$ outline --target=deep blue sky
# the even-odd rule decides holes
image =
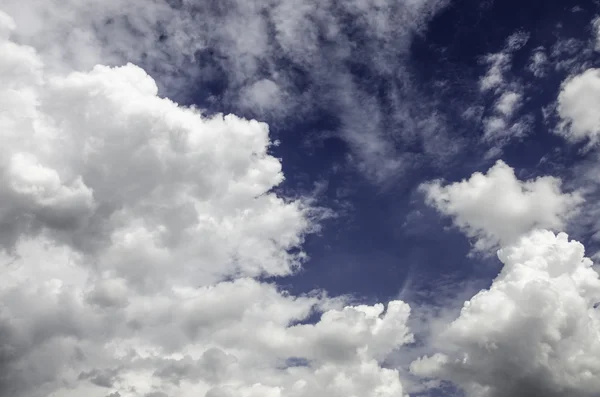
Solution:
[[[571,38],[587,42],[591,37],[590,19],[599,11],[596,1],[496,1],[454,0],[429,22],[425,30],[416,33],[403,62],[421,101],[442,115],[450,138],[464,143],[459,154],[442,165],[419,161],[418,166],[384,186],[374,183],[349,163],[350,147],[335,133],[340,126],[336,107],[325,101],[300,118],[280,118],[267,114],[257,114],[225,102],[207,101],[208,96],[222,95],[228,84],[226,73],[214,72],[212,79],[200,83],[193,101],[203,107],[261,119],[270,124],[273,137],[281,142],[272,152],[282,158],[286,180],[280,189],[289,194],[312,191],[317,183],[321,185],[320,203],[337,211],[340,216],[326,222],[321,235],[309,237],[305,248],[311,257],[300,274],[276,282],[298,293],[321,287],[333,294],[353,294],[368,302],[395,298],[408,282],[413,290],[433,289],[439,282],[477,280],[483,285],[491,282],[501,265],[495,258],[468,257],[469,243],[463,235],[448,227],[450,222],[425,205],[416,189],[420,183],[437,178],[454,181],[467,177],[476,171],[485,171],[500,157],[515,169],[520,178],[549,174],[568,177],[570,165],[580,158],[576,148],[568,148],[560,138],[550,133],[541,116],[541,108],[555,101],[561,83],[567,75],[565,71],[551,72],[536,82],[526,68],[533,50],[541,46],[549,49],[560,39]],[[470,106],[482,106],[485,112],[495,99],[478,91],[477,81],[485,74],[487,67],[480,59],[487,54],[501,51],[508,37],[518,31],[530,34],[526,45],[514,52],[510,75],[525,87],[525,106],[519,113],[534,115],[526,138],[510,142],[498,157],[484,158],[488,147],[479,142],[483,132],[481,122],[465,121],[460,115]],[[357,61],[348,66],[357,85],[384,109],[388,106],[387,93],[403,83],[376,73],[360,55],[369,53],[365,33],[349,18],[347,34],[356,45]],[[278,65],[292,76],[299,93],[309,88],[319,90],[327,87],[311,87],[319,82],[310,79],[310,72],[286,59],[280,59]],[[198,60],[205,65],[218,65],[218,51],[203,51]],[[421,147],[399,142],[399,151],[419,153]],[[592,55],[585,59],[592,66],[599,60]],[[544,156],[551,161],[539,162]],[[390,128],[400,128],[390,122]],[[328,47],[336,44],[324,42]]]

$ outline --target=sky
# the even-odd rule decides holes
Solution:
[[[600,397],[600,68],[600,5],[597,1],[391,0],[0,0],[0,397]]]

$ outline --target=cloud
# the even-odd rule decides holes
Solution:
[[[529,33],[520,31],[513,34],[507,38],[504,48],[500,52],[488,54],[483,58],[483,62],[488,65],[488,69],[483,77],[480,78],[479,84],[482,91],[496,90],[502,90],[504,86],[508,84],[506,75],[510,72],[513,53],[523,47],[529,39]]]
[[[518,93],[514,92],[504,92],[497,101],[496,106],[496,111],[501,114],[508,117],[512,116],[519,106],[522,100],[522,96]]]
[[[484,57],[484,62],[488,65],[488,69],[483,77],[480,78],[480,90],[485,91],[498,89],[500,87],[505,84],[505,74],[510,68],[511,55],[508,50],[497,53],[489,54]]]
[[[344,396],[354,393],[358,395],[390,396],[403,395],[398,370],[382,368],[382,363],[388,353],[413,340],[406,324],[409,313],[408,305],[397,301],[371,306],[342,306],[343,300],[329,298],[320,293],[309,296],[294,297],[272,285],[245,278],[198,288],[188,285],[183,277],[168,288],[145,294],[129,291],[126,305],[100,306],[89,302],[85,297],[93,286],[93,272],[62,257],[70,250],[54,247],[45,251],[24,250],[15,270],[2,282],[1,295],[4,303],[2,315],[3,378],[2,391],[15,396],[44,396],[52,392],[68,396],[99,395],[109,388],[127,397],[161,392],[171,396],[210,395],[228,391],[237,395],[268,393],[284,396]],[[314,324],[303,322],[315,312],[322,312],[321,320]]]
[[[259,337],[263,343],[274,336],[281,352],[287,351],[287,357],[295,357],[301,365],[286,365],[279,371],[278,378],[248,374],[243,376],[253,381],[237,387],[217,386],[206,395],[229,393],[245,396],[262,395],[285,396],[341,396],[353,395],[376,396],[389,396],[404,395],[397,370],[385,369],[380,366],[384,357],[397,347],[413,340],[406,326],[409,310],[407,305],[399,301],[389,302],[385,315],[383,305],[346,307],[341,310],[326,311],[318,323],[292,326],[285,332],[279,332],[271,327],[263,339],[259,332]],[[255,379],[265,379],[259,383],[255,383]],[[268,379],[279,380],[274,382]]]
[[[510,140],[524,137],[528,133],[533,117],[529,114],[522,115],[518,112],[523,107],[525,87],[518,77],[512,72],[514,54],[522,48],[529,40],[529,33],[519,31],[508,37],[501,51],[488,54],[482,58],[482,62],[487,65],[486,73],[479,80],[479,88],[481,93],[493,100],[493,105],[484,111],[482,115],[483,141],[493,146],[486,156],[495,158]],[[470,112],[475,111],[471,107]]]
[[[352,153],[350,164],[363,171],[370,180],[379,183],[402,175],[416,161],[404,146],[418,144],[424,147],[423,158],[432,163],[441,162],[450,147],[454,153],[460,145],[449,138],[442,115],[431,116],[435,109],[412,84],[406,60],[414,34],[422,33],[431,17],[448,3],[444,0],[390,1],[365,2],[360,0],[345,2],[304,0],[300,2],[288,0],[265,2],[233,0],[226,3],[178,1],[101,1],[97,0],[39,1],[26,8],[17,0],[8,0],[2,7],[17,20],[16,41],[35,47],[49,70],[63,72],[86,71],[99,63],[113,66],[131,62],[141,66],[157,79],[160,94],[195,102],[213,110],[226,106],[248,116],[277,122],[300,121],[318,122],[325,116],[330,124],[316,133],[334,133],[346,141]],[[431,140],[442,140],[446,144],[434,145]]]
[[[546,76],[549,62],[548,57],[543,47],[536,49],[531,56],[529,63],[527,67],[530,72],[537,78],[540,78]]]
[[[427,203],[445,215],[452,217],[453,224],[474,241],[474,250],[481,252],[491,250],[498,246],[513,243],[522,235],[535,228],[547,228],[561,230],[583,200],[579,193],[565,193],[561,191],[559,179],[549,176],[539,177],[533,180],[521,181],[517,178],[512,168],[500,160],[485,174],[476,172],[468,179],[444,185],[440,180],[421,185],[421,189],[425,194]]]
[[[497,98],[490,116],[486,117],[483,121],[484,135],[483,139],[487,141],[499,143],[510,139],[521,137],[526,135],[529,125],[529,120],[526,116],[519,119],[514,116],[523,105],[523,93],[519,91],[506,90]]]
[[[191,29],[189,17],[168,2],[158,1],[135,1],[123,2],[119,0],[47,1],[34,0],[25,7],[18,1],[8,0],[2,3],[2,10],[13,17],[16,22],[14,37],[17,42],[33,46],[49,71],[60,73],[67,73],[73,71],[86,71],[100,63],[113,66],[122,64],[128,61],[140,63],[154,75],[160,76],[161,87],[168,93],[178,91],[184,84],[185,77],[196,68],[191,68],[194,52],[204,47],[203,42]]]
[[[481,135],[478,140],[480,145],[487,150],[483,157],[489,159],[497,158],[502,154],[504,147],[512,141],[521,140],[531,132],[535,115],[528,111],[526,105],[529,98],[527,91],[528,86],[516,69],[513,61],[515,57],[529,41],[529,33],[522,31],[517,31],[508,37],[499,51],[487,53],[479,59],[479,63],[485,66],[485,73],[476,81],[478,90],[474,103],[469,104],[462,113],[462,119],[470,123],[474,123]]]
[[[498,255],[504,267],[489,289],[483,290],[466,302],[458,318],[440,335],[437,346],[440,352],[413,362],[410,370],[422,376],[439,378],[453,382],[462,387],[470,397],[565,396],[590,397],[597,394],[600,384],[596,375],[600,369],[600,340],[598,330],[600,318],[594,306],[600,295],[600,280],[589,259],[584,257],[584,247],[576,241],[570,241],[564,232],[556,235],[548,231],[536,230],[514,244],[499,251]]]
[[[481,63],[487,66],[485,73],[480,78],[478,83],[484,104],[470,106],[464,114],[466,120],[482,121],[483,143],[491,146],[485,156],[487,159],[498,158],[508,143],[521,140],[535,132],[535,122],[537,118],[543,119],[551,129],[564,136],[571,142],[590,141],[588,149],[596,140],[592,117],[586,117],[583,102],[590,102],[582,97],[593,94],[593,66],[598,39],[598,18],[591,19],[590,27],[594,34],[591,40],[579,37],[572,37],[573,31],[566,36],[560,31],[568,19],[561,18],[556,24],[559,28],[558,35],[553,43],[544,43],[529,50],[527,46],[530,36],[527,32],[519,31],[509,36],[501,50],[487,54],[481,58]],[[557,102],[548,104],[544,92],[552,96],[556,95],[556,82],[564,79]],[[540,100],[545,103],[540,112],[529,109],[528,105]],[[510,97],[513,105],[508,108],[504,105]],[[526,77],[535,77],[531,81]],[[558,125],[554,124],[558,117]]]
[[[587,148],[597,145],[600,135],[600,120],[594,110],[600,105],[600,70],[591,68],[580,74],[571,77],[563,82],[558,98],[557,111],[561,121],[558,127],[558,133],[565,137],[566,140],[572,143],[583,142],[587,142]]]
[[[103,251],[102,267],[132,281],[145,282],[134,269],[121,267],[129,260],[147,261],[149,267],[162,267],[175,258],[182,267],[193,265],[215,275],[238,271],[243,274],[289,274],[299,263],[303,255],[286,252],[302,243],[302,236],[313,227],[307,205],[301,201],[288,201],[269,192],[283,180],[280,161],[268,154],[270,144],[267,125],[229,115],[206,118],[196,109],[182,107],[158,97],[156,84],[143,70],[131,64],[120,67],[95,66],[90,72],[76,72],[65,75],[46,74],[34,50],[5,40],[2,44],[6,50],[2,68],[16,71],[0,75],[3,99],[10,105],[1,117],[3,141],[2,188],[0,195],[5,204],[0,219],[5,231],[0,243],[10,249],[20,235],[45,232],[91,255]],[[200,252],[206,261],[195,259]]]
[[[331,298],[321,291],[295,297],[271,284],[252,278],[293,274],[306,258],[301,248],[306,235],[316,231],[323,212],[306,198],[288,199],[272,192],[283,180],[280,161],[271,155],[268,125],[232,115],[209,115],[158,96],[158,85],[143,69],[132,64],[112,67],[97,65],[89,70],[64,72],[47,64],[53,60],[10,35],[16,24],[7,14],[0,12],[0,95],[3,111],[0,115],[0,179],[0,262],[3,266],[0,281],[0,395],[39,397],[57,394],[66,397],[96,396],[131,397],[146,396],[251,395],[304,396],[397,396],[403,393],[398,370],[382,367],[387,354],[413,340],[406,323],[411,309],[400,300],[371,306],[349,305],[347,298]]]

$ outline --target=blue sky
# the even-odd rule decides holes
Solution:
[[[463,396],[467,397],[598,396],[600,388],[600,281],[595,264],[600,256],[599,188],[600,14],[598,1],[327,0],[129,1],[74,0],[55,2],[7,0],[0,8],[0,119],[0,257],[4,265],[0,290],[0,396],[133,397],[320,397]]]

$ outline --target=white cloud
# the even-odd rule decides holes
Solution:
[[[488,65],[488,68],[485,75],[479,81],[481,91],[500,90],[507,84],[507,75],[510,71],[513,53],[523,47],[529,39],[529,34],[525,32],[516,32],[507,38],[504,48],[500,52],[488,54],[483,58],[483,62]]]
[[[554,70],[558,72],[562,72],[572,74],[577,72],[589,62],[591,56],[593,56],[593,47],[589,45],[590,43],[586,41],[576,39],[571,37],[558,39],[551,49],[549,58]]]
[[[240,100],[240,106],[251,109],[254,108],[259,108],[262,112],[276,111],[280,111],[285,104],[283,94],[277,84],[271,80],[267,79],[262,79],[257,81],[253,84],[245,88]]]
[[[503,93],[498,100],[495,105],[496,111],[507,117],[511,117],[521,104],[522,98],[522,94],[515,92],[508,91]]]
[[[371,179],[377,182],[403,174],[411,160],[395,142],[422,141],[426,156],[433,162],[445,155],[450,142],[443,129],[443,121],[430,127],[432,107],[427,100],[419,100],[403,60],[415,33],[423,30],[431,17],[448,2],[444,0],[383,0],[375,2],[353,1],[278,0],[270,2],[235,0],[227,2],[88,0],[45,1],[33,0],[25,8],[19,0],[6,0],[2,7],[17,20],[16,41],[35,47],[49,70],[64,72],[88,70],[98,63],[115,66],[128,62],[140,65],[157,79],[160,94],[174,96],[188,102],[191,98],[205,106],[222,104],[261,119],[268,117],[276,121],[305,118],[313,122],[313,114],[326,112],[335,127],[335,133],[351,146],[355,165]],[[364,71],[376,81],[386,81],[387,99],[373,91],[373,85],[355,77],[349,65]],[[349,34],[345,18],[349,18],[357,29]],[[445,144],[431,144],[442,138]],[[205,87],[208,92],[197,92]]]
[[[600,104],[600,69],[592,69],[587,70],[582,73],[572,77],[563,82],[558,98],[557,111],[561,121],[557,131],[572,143],[586,141],[588,148],[597,144],[600,137],[600,119],[596,110]]]
[[[582,199],[579,193],[562,193],[560,186],[560,180],[549,176],[540,177],[534,180],[520,181],[516,176],[513,169],[502,161],[498,161],[486,174],[476,172],[468,179],[459,182],[443,185],[441,181],[436,181],[422,185],[421,189],[425,192],[427,203],[445,215],[452,217],[454,225],[475,241],[474,251],[486,251],[494,248],[499,244],[504,245],[515,241],[522,235],[535,228],[548,228],[560,230],[565,226],[565,222],[575,211]]]
[[[501,93],[496,101],[491,115],[483,119],[484,127],[484,140],[501,144],[503,140],[521,137],[526,135],[528,124],[526,116],[520,119],[514,117],[516,112],[522,107],[523,95],[521,92],[516,92],[509,89]]]
[[[0,284],[3,309],[0,324],[3,337],[2,393],[18,396],[102,396],[118,391],[122,397],[132,397],[154,392],[163,392],[170,396],[217,395],[228,392],[238,395],[308,396],[403,396],[398,370],[382,368],[382,362],[389,353],[412,340],[406,324],[409,313],[407,304],[397,301],[382,305],[341,307],[343,300],[329,298],[322,294],[294,297],[269,284],[243,278],[199,288],[189,284],[184,276],[173,281],[170,287],[138,293],[121,280],[99,280],[97,274],[86,267],[82,257],[66,247],[58,247],[46,241],[22,241],[18,247],[19,258],[14,261]],[[321,320],[315,324],[293,324],[307,319],[314,311],[324,311]]]
[[[485,63],[489,66],[484,76],[480,80],[480,88],[482,91],[486,91],[498,88],[505,84],[505,74],[510,68],[510,63],[512,58],[510,53],[504,52],[495,53],[487,55],[484,59]]]
[[[530,58],[530,61],[528,65],[528,69],[535,77],[540,78],[545,76],[547,72],[548,66],[549,60],[548,62],[548,57],[545,52],[543,48],[537,48]]]
[[[529,34],[524,32],[517,32],[507,38],[504,48],[499,52],[486,55],[482,62],[488,65],[486,74],[479,79],[479,87],[481,92],[492,97],[495,102],[482,119],[483,127],[483,141],[494,146],[488,152],[487,157],[495,157],[502,151],[502,147],[512,139],[517,139],[526,135],[532,120],[531,115],[519,115],[519,111],[523,107],[524,95],[524,86],[511,72],[513,55],[525,45],[529,38]]]
[[[507,40],[506,45],[507,50],[512,51],[516,51],[522,48],[529,41],[530,35],[528,32],[522,31],[518,31],[509,36]]]
[[[79,0],[52,1],[32,0],[25,5],[21,2],[14,0],[5,0],[2,5],[2,10],[12,16],[16,22],[14,37],[17,42],[33,46],[44,61],[47,69],[54,72],[86,71],[99,63],[115,66],[128,61],[141,62],[155,75],[159,75],[161,86],[170,91],[176,90],[184,84],[179,77],[196,69],[189,66],[195,52],[205,46],[205,41],[195,33],[190,19],[185,13],[163,1]]]
[[[83,240],[94,240],[94,250],[104,252],[103,269],[120,273],[124,258],[146,260],[160,268],[175,258],[181,267],[193,265],[213,274],[230,274],[234,269],[244,274],[288,274],[302,257],[285,253],[302,242],[302,235],[312,229],[306,205],[299,201],[286,201],[268,191],[283,180],[280,161],[267,154],[270,143],[267,125],[229,115],[205,118],[197,111],[158,97],[156,84],[143,70],[131,64],[115,68],[97,66],[90,72],[75,72],[65,76],[46,74],[32,49],[4,41],[5,53],[1,68],[23,71],[16,76],[7,73],[0,75],[3,100],[12,106],[1,117],[4,159],[2,199],[5,203],[0,220],[13,233],[1,241],[7,248],[23,231],[48,230],[81,249],[91,250]],[[195,259],[200,252],[205,261]]]
[[[379,362],[394,349],[413,340],[405,325],[409,313],[408,306],[401,302],[390,302],[385,315],[383,305],[346,307],[342,310],[333,310],[324,313],[320,321],[314,325],[299,325],[291,327],[284,331],[271,327],[259,332],[259,342],[254,342],[254,346],[258,346],[262,343],[277,344],[279,352],[286,352],[289,357],[296,357],[296,361],[302,361],[301,365],[289,363],[287,368],[281,370],[277,378],[272,376],[245,374],[246,379],[255,381],[235,387],[218,387],[219,393],[228,389],[236,395],[254,395],[258,386],[261,391],[260,396],[270,392],[275,396],[345,396],[349,395],[374,396],[404,396],[397,370],[381,368]],[[257,386],[256,379],[264,379]],[[245,343],[252,343],[246,339],[242,337]],[[276,379],[275,383],[268,379]]]
[[[462,387],[469,397],[573,396],[582,397],[593,397],[600,388],[600,381],[596,374],[600,371],[600,315],[594,307],[600,296],[600,280],[589,259],[584,258],[584,248],[579,242],[570,241],[564,233],[556,235],[549,231],[537,230],[522,238],[515,244],[499,251],[499,257],[504,267],[489,289],[481,291],[465,304],[460,315],[439,337],[437,346],[441,352],[415,361],[411,366],[412,371],[422,376],[439,378],[451,381]]]
[[[407,327],[408,305],[398,301],[370,306],[346,306],[343,298],[331,298],[320,292],[298,297],[250,277],[289,275],[304,261],[301,245],[306,234],[316,230],[320,211],[304,199],[288,200],[270,191],[283,180],[280,161],[269,154],[270,143],[267,125],[230,115],[206,117],[199,111],[157,96],[157,84],[144,70],[132,64],[118,67],[96,66],[89,70],[66,73],[46,65],[46,56],[9,38],[14,21],[0,12],[0,98],[3,111],[0,115],[0,201],[0,261],[3,265],[0,280],[0,395],[19,397],[106,397],[233,395],[252,396],[397,396],[403,393],[398,371],[381,365],[388,353],[413,339]],[[323,315],[317,324],[302,324],[316,312]]]

